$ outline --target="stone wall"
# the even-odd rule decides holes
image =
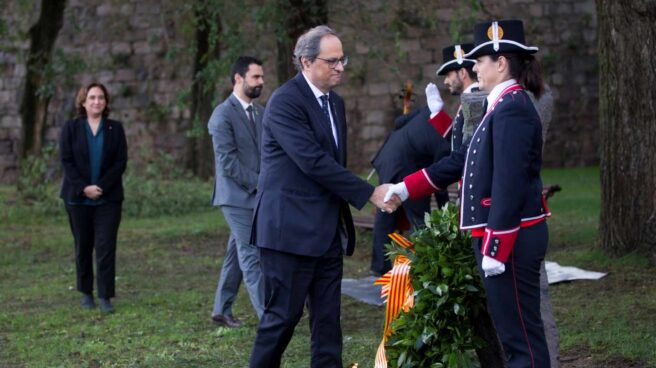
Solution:
[[[474,12],[462,5],[456,7],[449,1],[408,2],[402,7],[398,1],[329,1],[329,24],[342,34],[345,50],[350,57],[346,81],[337,91],[345,97],[349,123],[349,152],[351,168],[360,172],[369,171],[368,162],[381,144],[401,110],[400,90],[406,80],[413,80],[417,94],[415,105],[425,105],[423,88],[430,81],[437,83],[445,98],[447,111],[453,114],[458,106],[457,98],[448,95],[434,74],[441,62],[441,47],[453,42],[450,33],[464,22],[456,19],[520,18],[525,22],[528,42],[541,48],[539,56],[544,65],[547,83],[552,87],[556,104],[545,151],[545,165],[552,166],[595,164],[598,160],[596,26],[595,1],[552,0],[546,1],[520,0],[482,1],[482,9]],[[96,79],[106,84],[112,95],[113,117],[124,122],[128,136],[131,167],[155,160],[160,152],[169,153],[181,163],[186,160],[190,122],[188,107],[180,104],[180,92],[188,90],[192,79],[192,53],[188,51],[195,39],[188,14],[179,1],[131,0],[69,0],[62,29],[56,44],[64,58],[79,58],[87,65],[79,74],[59,76],[49,108],[46,141],[55,143],[61,124],[73,115],[74,95],[78,87]],[[9,34],[0,43],[0,182],[13,182],[17,174],[21,119],[18,111],[26,72],[24,57],[29,46],[27,31],[38,15],[38,1],[27,2],[27,6],[10,1],[0,11],[0,17],[8,26]],[[253,35],[244,53],[257,55],[265,61],[266,86],[262,101],[275,89],[275,41],[270,31]],[[228,76],[216,83],[219,91],[229,90]]]
[[[415,84],[416,105],[425,105],[424,87],[431,81],[437,84],[446,103],[446,111],[453,115],[457,111],[458,98],[449,96],[442,79],[436,77],[435,72],[441,64],[441,48],[454,42],[448,31],[459,24],[452,20],[467,18],[470,10],[464,5],[453,7],[453,2],[445,1],[414,2],[401,8],[398,3],[381,1],[362,3],[342,2],[334,3],[331,15],[335,27],[345,35],[345,46],[353,61],[348,67],[349,80],[339,91],[346,97],[350,127],[350,154],[360,165],[373,156],[401,110],[400,90],[405,80],[410,79]],[[545,166],[572,166],[597,164],[599,155],[596,145],[598,141],[597,109],[598,101],[595,1],[550,0],[546,1],[520,0],[482,1],[482,9],[473,15],[478,19],[522,19],[525,24],[527,42],[540,48],[537,55],[543,65],[546,83],[551,87],[555,101],[553,118],[549,128],[544,158]],[[350,15],[346,18],[337,17],[337,8]],[[473,37],[468,33],[464,40],[471,42]]]

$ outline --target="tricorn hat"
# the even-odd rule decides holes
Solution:
[[[476,60],[472,59],[466,59],[465,54],[473,49],[474,45],[472,44],[455,44],[442,49],[443,59],[443,63],[437,71],[437,75],[444,75],[453,70],[457,70],[464,67],[471,67],[475,64]]]
[[[502,53],[516,53],[531,54],[537,52],[538,48],[534,46],[527,46],[525,43],[523,24],[521,20],[501,20],[497,21],[493,21],[476,24],[474,30],[474,36],[475,46],[465,57],[474,59],[483,55],[490,55]]]

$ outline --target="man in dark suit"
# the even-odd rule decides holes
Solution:
[[[241,55],[234,63],[231,73],[233,92],[225,101],[216,107],[208,123],[208,129],[213,141],[216,173],[213,205],[220,207],[231,231],[216,293],[212,316],[212,320],[220,325],[228,327],[238,327],[242,324],[233,316],[232,307],[242,280],[242,275],[253,306],[259,319],[264,311],[264,287],[259,260],[259,249],[250,243],[251,224],[260,164],[259,143],[263,106],[253,102],[261,93],[263,86],[263,73],[262,62],[255,58]]]
[[[336,33],[327,26],[317,26],[299,37],[294,52],[294,62],[300,73],[277,89],[271,97],[264,114],[261,147],[261,165],[254,218],[253,241],[261,250],[261,263],[265,284],[265,310],[259,324],[249,366],[259,368],[280,366],[282,355],[302,314],[306,300],[309,311],[311,334],[311,367],[342,368],[342,339],[340,323],[340,302],[343,254],[350,255],[354,252],[355,232],[348,204],[361,209],[369,200],[383,210],[391,211],[398,203],[383,207],[382,198],[388,186],[375,188],[346,169],[346,136],[347,132],[344,101],[331,89],[339,84],[348,59],[344,55],[341,42]]]
[[[444,132],[436,125],[431,123],[430,115],[432,111],[427,107],[423,107],[401,116],[395,120],[395,127],[372,160],[372,164],[376,170],[379,178],[379,183],[396,183],[408,175],[439,160],[450,153],[449,144],[443,136]],[[378,276],[384,274],[391,269],[391,262],[384,257],[384,244],[389,242],[388,235],[398,229],[399,217],[407,219],[413,229],[419,227],[423,222],[424,213],[430,212],[430,196],[413,201],[409,200],[403,204],[404,211],[397,211],[393,213],[378,211],[375,216],[374,225],[371,271],[373,275]],[[448,198],[442,198],[438,204],[443,205]],[[451,120],[446,115],[445,119]]]

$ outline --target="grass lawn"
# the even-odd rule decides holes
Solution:
[[[14,187],[2,186],[0,194],[0,367],[246,367],[257,322],[243,287],[234,308],[238,317],[246,322],[243,328],[232,330],[214,327],[209,318],[228,231],[219,211],[211,208],[190,214],[139,219],[124,217],[119,234],[117,269],[116,314],[104,316],[98,310],[82,311],[79,307],[79,294],[76,290],[72,239],[65,214],[47,217],[15,205]],[[582,281],[555,285],[550,289],[561,335],[561,353],[565,361],[562,367],[656,367],[656,282],[653,277],[656,268],[634,255],[610,259],[595,247],[599,207],[598,169],[548,169],[543,173],[545,183],[559,183],[564,189],[550,201],[553,218],[549,221],[551,241],[548,259],[610,274],[598,282]],[[345,364],[358,362],[360,367],[371,367],[382,330],[384,312],[382,308],[361,304],[345,296],[342,311]],[[284,359],[284,367],[309,367],[309,329],[306,315],[299,325]],[[371,236],[363,231],[354,257],[345,258],[345,277],[368,276]],[[199,190],[211,193],[209,186],[202,186]]]

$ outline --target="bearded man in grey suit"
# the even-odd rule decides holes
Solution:
[[[215,108],[208,123],[208,129],[213,141],[215,160],[216,177],[212,205],[220,207],[231,232],[217,288],[211,320],[220,325],[231,328],[239,327],[242,323],[233,316],[232,305],[243,277],[250,299],[259,319],[262,315],[264,308],[264,287],[260,266],[259,249],[250,243],[251,224],[260,164],[259,140],[260,135],[263,107],[253,102],[261,93],[263,86],[263,75],[262,62],[255,58],[247,56],[240,56],[233,65],[231,72],[233,92],[226,100]]]

